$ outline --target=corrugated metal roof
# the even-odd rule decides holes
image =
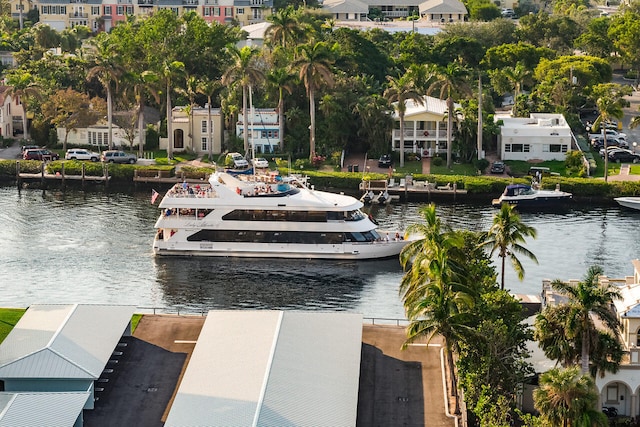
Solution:
[[[90,392],[38,393],[2,393],[0,395],[0,427],[32,427],[37,426],[60,427],[73,427],[85,404],[90,395]]]
[[[311,426],[355,426],[356,419],[362,333],[362,316],[358,314],[267,311],[211,311],[208,315],[164,427],[195,426],[258,426],[262,427]]]
[[[135,306],[80,305],[32,305],[0,346],[0,378],[54,378],[97,379],[100,375],[135,311]]]

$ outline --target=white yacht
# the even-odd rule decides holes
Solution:
[[[157,232],[152,246],[156,255],[298,258],[348,259],[377,259],[397,256],[406,243],[401,231],[380,231],[373,219],[361,211],[363,203],[350,196],[319,191],[309,187],[300,179],[293,177],[280,177],[275,174],[234,176],[228,173],[217,172],[210,177],[208,184],[177,184],[167,192],[160,204],[161,213],[155,225]]]

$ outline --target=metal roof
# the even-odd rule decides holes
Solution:
[[[79,305],[32,305],[23,316],[0,346],[0,378],[55,378],[78,379],[98,379],[119,340],[125,331],[135,310],[135,306]]]
[[[193,426],[261,426],[287,427],[298,426],[353,426],[356,422],[362,334],[362,316],[357,314],[277,311],[210,311],[208,315],[164,427]]]
[[[25,427],[42,426],[73,427],[83,409],[84,404],[90,396],[90,392],[54,392],[32,393],[8,393],[0,392],[0,427]]]

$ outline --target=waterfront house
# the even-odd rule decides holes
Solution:
[[[105,149],[108,145],[108,125],[100,123],[81,128],[70,130],[67,136],[67,146],[91,146],[93,150],[98,151]],[[127,138],[125,130],[114,124],[112,126],[112,139],[114,147],[119,147],[130,148],[130,142]],[[67,131],[64,127],[56,128],[58,140],[61,144],[64,140]],[[139,140],[138,136],[136,131],[133,142],[136,146]]]
[[[24,112],[19,97],[14,97],[9,94],[10,86],[0,86],[0,136],[4,138],[12,138],[18,136],[22,136],[23,132],[23,118]]]
[[[211,122],[208,126],[208,108],[206,104],[205,107],[195,106],[190,113],[188,106],[178,106],[173,108],[171,118],[173,137],[173,152],[193,152],[199,155],[203,155],[209,153],[209,144],[212,143],[212,152],[218,154],[222,152],[223,134],[223,117],[220,108],[211,108]],[[160,149],[168,150],[168,138],[160,138]],[[211,142],[210,139],[210,130],[211,132]]]
[[[500,132],[498,136],[498,151],[502,160],[519,160],[524,161],[537,160],[541,161],[558,160],[565,160],[566,153],[571,151],[575,138],[570,128],[562,114],[542,113],[532,113],[526,118],[496,115],[494,119],[502,121]]]
[[[424,96],[422,105],[410,100],[405,101],[404,134],[404,151],[428,156],[432,156],[442,151],[446,151],[447,137],[447,108],[446,101],[434,97]],[[400,131],[399,116],[394,108],[393,118],[395,122],[392,137],[392,151],[400,151]],[[461,105],[455,104],[456,109]]]
[[[253,108],[249,113],[248,118],[249,146],[253,148],[253,153],[256,155],[260,153],[270,153],[277,152],[280,146],[279,123],[279,117],[276,109],[263,108],[257,109]],[[243,139],[244,129],[244,119],[242,114],[239,114],[236,126],[236,133],[239,138]]]
[[[621,337],[626,354],[617,373],[607,373],[603,376],[598,376],[595,380],[601,406],[612,407],[616,408],[618,414],[638,419],[640,415],[640,260],[636,259],[632,261],[633,275],[622,278],[610,278],[602,275],[599,279],[600,283],[608,283],[617,286],[622,295],[622,299],[614,302],[614,308],[622,326],[622,333]],[[549,280],[544,280],[543,285],[543,305],[560,303],[562,297],[554,293]],[[572,280],[568,282],[577,282],[577,280]]]
[[[365,2],[358,0],[325,0],[322,4],[322,8],[327,12],[331,14],[332,18],[338,21],[366,21],[369,11],[369,7]]]
[[[462,2],[458,0],[427,0],[419,5],[419,15],[429,22],[442,23],[459,22],[466,21],[468,17],[468,11]]]

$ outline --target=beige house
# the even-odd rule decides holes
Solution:
[[[322,8],[326,11],[331,14],[332,18],[338,21],[366,21],[369,12],[369,8],[367,4],[359,0],[325,0],[322,4]]]
[[[98,151],[108,148],[108,126],[104,124],[100,123],[98,124],[89,126],[84,128],[71,129],[66,137],[68,146],[91,146],[93,150]],[[114,124],[112,126],[112,136],[113,146],[119,148],[130,148],[130,142],[124,130]],[[66,128],[56,128],[58,141],[61,143],[65,140]],[[133,145],[137,147],[139,140],[137,132],[133,139]]]
[[[211,108],[211,127],[207,126],[208,118],[208,108],[196,106],[190,115],[186,106],[173,107],[172,114],[173,152],[182,152],[189,151],[204,155],[209,152],[209,144],[212,143],[212,152],[216,154],[221,154],[224,135],[223,117],[220,108]],[[160,149],[168,149],[168,138],[160,138]],[[209,132],[210,128],[212,137],[209,141]]]
[[[428,96],[424,96],[422,105],[410,100],[405,101],[404,132],[404,151],[430,156],[434,155],[441,151],[446,151],[447,137],[447,108],[446,101],[436,98]],[[399,117],[395,109],[392,117],[395,122],[392,137],[392,151],[400,151],[400,130]],[[455,108],[459,107],[459,104],[455,104]]]
[[[22,137],[23,133],[23,118],[24,112],[19,97],[13,97],[9,94],[10,86],[0,86],[0,136],[4,138]]]
[[[614,374],[606,373],[604,377],[599,376],[595,379],[600,398],[600,406],[615,407],[620,415],[624,415],[636,418],[640,417],[640,260],[636,259],[632,261],[633,267],[633,275],[622,278],[615,279],[604,276],[600,276],[600,283],[608,283],[616,285],[622,295],[622,299],[614,302],[615,311],[622,324],[622,341],[626,354],[618,372]],[[557,304],[560,298],[552,292],[550,281],[546,280],[543,283],[543,304]]]
[[[440,23],[459,22],[467,20],[468,16],[468,11],[462,2],[458,0],[429,0],[419,5],[419,10],[420,16],[431,22]]]

